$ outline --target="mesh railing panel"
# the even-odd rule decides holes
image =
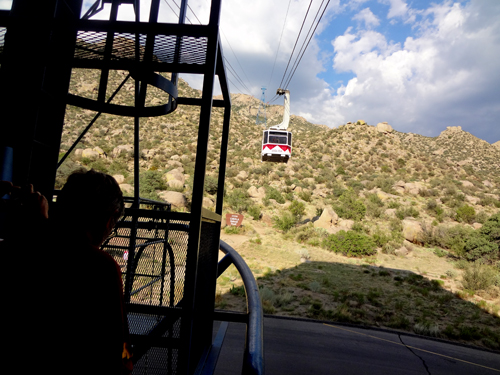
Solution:
[[[179,48],[178,52],[179,56],[178,62],[182,64],[204,64],[206,60],[206,56],[208,37],[201,37],[166,35],[155,35],[153,52],[155,60],[160,62],[171,63],[175,62],[175,53],[178,40],[178,44]],[[107,32],[83,31],[79,31],[77,35],[77,41],[74,58],[81,60],[103,60],[104,56]],[[135,34],[129,33],[114,33],[113,44],[111,60],[135,60],[136,56],[136,51],[135,44],[136,38]],[[139,38],[139,61],[143,60],[146,41],[146,35],[140,33]]]
[[[122,269],[123,284],[126,285],[127,267],[132,267],[132,280],[128,318],[130,335],[137,335],[147,339],[148,335],[157,328],[160,322],[166,323],[161,331],[161,338],[174,341],[165,341],[158,347],[152,345],[134,366],[134,374],[176,374],[179,362],[179,347],[182,319],[182,308],[177,306],[184,296],[185,272],[187,254],[189,221],[169,219],[170,213],[167,207],[148,205],[155,210],[165,210],[158,219],[148,217],[148,210],[135,211],[136,216],[126,215],[117,225],[113,233],[103,246],[103,250],[109,253],[115,259]],[[151,306],[153,310],[143,313],[136,312],[133,306]],[[135,263],[130,255],[130,248],[135,233]],[[171,308],[166,314],[164,307]]]

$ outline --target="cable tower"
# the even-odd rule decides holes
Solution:
[[[266,87],[261,87],[262,93],[256,118],[256,125],[263,124],[267,127],[267,117],[266,110],[265,95]]]

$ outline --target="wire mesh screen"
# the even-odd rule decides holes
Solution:
[[[206,60],[207,43],[208,37],[202,37],[182,36],[158,34],[154,39],[153,54],[156,61],[168,63],[173,63],[175,59],[175,54],[177,50],[179,63],[186,64],[204,64]],[[104,57],[107,33],[102,31],[78,31],[76,48],[74,58],[82,60],[102,60]],[[136,35],[131,33],[114,33],[113,44],[111,60],[135,60],[136,56]],[[139,61],[142,61],[144,57],[144,51],[147,38],[145,34],[139,34]]]
[[[129,328],[135,350],[140,344],[144,348],[140,360],[134,365],[134,374],[175,374],[178,366],[179,346],[182,318],[180,303],[184,294],[185,273],[188,239],[189,222],[184,220],[171,220],[170,206],[158,204],[147,204],[153,210],[128,210],[102,248],[111,255],[121,267],[126,301],[129,294],[128,316]],[[147,311],[143,311],[144,307],[148,307]],[[150,211],[156,211],[154,216]]]

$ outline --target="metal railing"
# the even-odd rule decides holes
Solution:
[[[218,268],[218,277],[232,264],[236,267],[242,278],[244,285],[247,301],[247,316],[246,321],[247,325],[242,374],[264,375],[263,331],[263,311],[258,287],[255,279],[249,267],[243,259],[233,248],[220,239],[220,250],[225,254],[224,258],[219,261]]]

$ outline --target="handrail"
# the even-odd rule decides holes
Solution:
[[[243,280],[247,300],[248,318],[242,374],[245,375],[264,375],[263,344],[263,312],[258,287],[255,279],[249,267],[243,259],[233,248],[220,239],[220,250],[226,255],[218,264],[225,270],[231,263],[235,265]],[[222,268],[218,273],[223,273]]]

